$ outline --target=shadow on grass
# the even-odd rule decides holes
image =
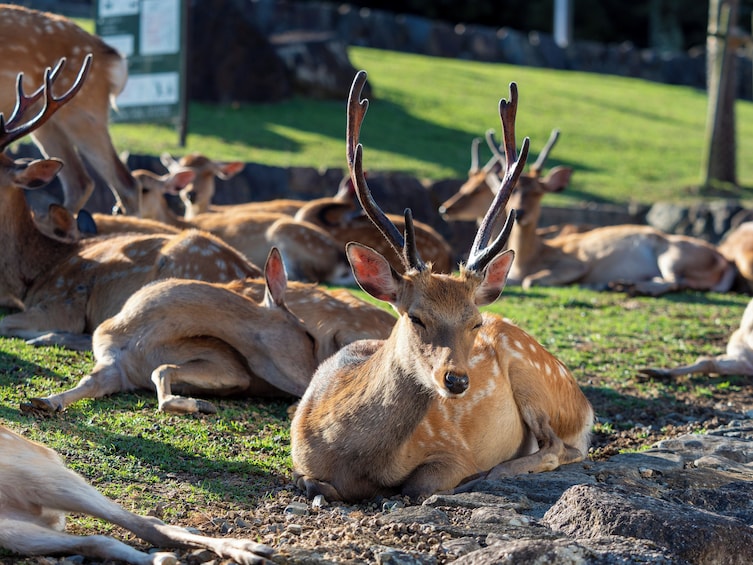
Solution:
[[[77,377],[72,382],[54,371],[5,352],[0,352],[0,388],[11,391],[0,399],[0,423],[10,423],[17,429],[35,429],[44,436],[76,438],[70,441],[78,455],[91,462],[97,455],[117,455],[119,461],[136,460],[138,467],[152,468],[159,475],[187,475],[189,481],[221,497],[238,496],[240,490],[252,492],[256,482],[261,490],[290,479],[269,470],[267,458],[278,459],[287,455],[287,440],[282,433],[278,439],[275,429],[288,426],[287,410],[289,402],[248,398],[210,398],[219,410],[217,415],[182,415],[166,416],[157,412],[156,394],[152,391],[123,392],[108,397],[77,402],[61,413],[28,413],[21,410],[19,403],[40,392],[44,384],[30,382],[34,378],[49,378],[57,382],[51,392],[74,385]],[[102,462],[92,462],[98,472],[108,475],[112,461],[103,456]],[[236,485],[237,477],[242,477],[245,488],[241,489]],[[165,435],[179,436],[173,444]],[[196,419],[202,430],[195,431]],[[192,433],[198,437],[192,446]],[[88,445],[93,456],[86,454]]]

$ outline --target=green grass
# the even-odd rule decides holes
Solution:
[[[354,67],[368,71],[372,102],[361,133],[367,169],[402,171],[427,179],[465,176],[470,162],[470,141],[492,127],[499,133],[498,100],[509,97],[508,85],[513,80],[519,85],[518,138],[531,137],[533,159],[555,127],[563,133],[547,165],[570,165],[576,170],[569,188],[562,194],[548,197],[549,204],[562,205],[585,201],[650,203],[659,200],[697,200],[706,116],[706,93],[694,89],[614,76],[436,58],[355,47],[348,50]],[[214,157],[283,166],[344,167],[345,95],[342,100],[329,101],[294,99],[276,104],[243,104],[225,106],[191,103],[187,147],[179,148],[177,132],[168,126],[116,124],[111,127],[116,147],[137,154],[182,153],[199,150]],[[753,188],[753,161],[744,157],[753,153],[753,102],[737,101],[738,179],[742,186]],[[750,198],[750,189],[738,192],[739,197]]]

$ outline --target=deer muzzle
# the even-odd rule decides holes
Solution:
[[[448,392],[454,395],[459,395],[463,393],[468,389],[469,383],[469,379],[467,374],[463,374],[452,372],[446,372],[444,378],[444,385]]]

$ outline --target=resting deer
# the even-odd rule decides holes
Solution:
[[[88,238],[72,243],[49,238],[37,230],[22,188],[38,188],[51,180],[63,165],[59,160],[14,161],[3,153],[0,157],[0,234],[4,244],[0,256],[0,291],[4,304],[13,303],[23,311],[5,316],[0,322],[0,335],[36,339],[53,331],[52,342],[76,348],[89,348],[89,337],[81,334],[90,333],[100,323],[115,314],[131,294],[152,280],[176,277],[222,281],[261,276],[262,272],[238,252],[214,236],[194,230],[178,234],[146,235],[127,234]],[[85,64],[70,90],[58,97],[51,93],[53,74],[49,69],[45,76],[43,108],[33,117],[28,117],[30,97],[25,96],[19,82],[18,103],[9,119],[0,121],[0,150],[44,124],[56,110],[72,99],[82,84],[88,68]]]
[[[181,527],[167,524],[154,517],[144,517],[130,512],[101,494],[81,476],[67,468],[58,454],[53,450],[24,438],[0,424],[0,451],[3,455],[0,461],[0,547],[24,556],[59,554],[78,554],[105,561],[115,560],[136,565],[175,565],[179,562],[174,554],[165,552],[145,553],[111,537],[102,535],[78,536],[64,533],[66,513],[80,513],[97,517],[122,527],[156,547],[163,548],[205,548],[223,558],[247,565],[269,563],[275,551],[270,547],[247,539],[214,538],[192,533]]]
[[[498,299],[515,253],[502,250],[514,219],[511,213],[498,237],[490,244],[490,232],[524,166],[529,140],[524,141],[520,159],[516,159],[514,121],[517,104],[517,86],[511,83],[511,100],[499,102],[507,155],[504,181],[476,236],[467,264],[461,265],[459,275],[435,274],[421,259],[415,244],[410,211],[406,209],[404,238],[374,202],[364,178],[359,130],[369,102],[360,98],[367,73],[360,71],[355,77],[348,103],[347,154],[352,179],[365,212],[399,251],[404,274],[399,274],[380,253],[353,241],[346,249],[358,284],[371,296],[391,304],[400,317],[386,340],[365,340],[350,344],[320,366],[296,410],[291,429],[291,449],[296,483],[310,498],[321,493],[328,499],[358,500],[398,491],[412,498],[454,488],[468,477],[493,478],[512,474],[543,471],[585,458],[593,417],[593,410],[567,368],[524,331],[498,316],[480,313],[479,308]]]
[[[215,412],[215,406],[208,401],[172,395],[176,392],[207,396],[301,396],[318,364],[349,343],[361,339],[387,337],[395,320],[391,314],[342,290],[329,290],[293,281],[287,284],[279,252],[273,248],[265,269],[266,280],[250,279],[223,284],[171,279],[150,284],[131,296],[117,315],[99,325],[92,336],[96,367],[71,390],[43,398],[33,398],[21,408],[60,411],[82,398],[96,398],[122,391],[144,389],[157,391],[159,410],[178,413]]]
[[[287,281],[279,250],[272,248],[265,266],[265,293],[262,302],[258,303],[219,285],[199,281],[167,279],[145,286],[129,298],[118,313],[98,326],[93,334],[93,347],[96,364],[91,374],[85,377],[71,390],[43,399],[32,399],[32,405],[57,412],[81,398],[95,398],[119,392],[140,389],[156,389],[160,410],[179,413],[216,412],[214,405],[207,401],[179,395],[186,394],[205,396],[301,396],[308,384],[317,364],[317,343],[301,321],[288,310],[284,298]]]
[[[348,179],[342,183],[336,195],[330,198],[319,198],[303,205],[294,216],[296,220],[309,222],[325,230],[344,247],[349,241],[357,241],[376,250],[386,257],[393,264],[399,265],[399,258],[385,241],[380,232],[362,212],[357,200],[352,182]],[[433,271],[447,273],[451,272],[453,267],[453,251],[444,238],[429,225],[414,220],[417,246],[422,249],[426,261],[431,263]],[[388,214],[388,218],[400,229],[405,228],[402,217]]]
[[[447,221],[480,221],[490,206],[500,181],[500,164],[504,158],[494,138],[494,130],[488,130],[485,137],[487,144],[492,151],[492,156],[483,167],[479,167],[479,138],[474,139],[472,145],[472,158],[467,180],[456,193],[442,204],[439,211]],[[559,192],[565,189],[569,182],[573,172],[571,167],[555,166],[542,178],[544,165],[560,134],[559,129],[554,129],[536,161],[530,166],[528,172],[521,173],[517,190],[531,192]],[[518,215],[517,220],[521,220],[521,211],[517,210]]]
[[[52,118],[32,133],[32,139],[44,155],[60,158],[66,165],[60,176],[64,197],[63,205],[75,214],[85,205],[94,188],[94,182],[87,172],[82,156],[102,178],[113,192],[118,206],[133,214],[139,212],[137,185],[128,170],[119,159],[111,140],[108,128],[110,106],[127,82],[127,62],[123,56],[95,35],[89,34],[65,17],[9,4],[0,4],[0,32],[6,53],[0,62],[0,111],[7,115],[14,108],[13,88],[17,75],[22,71],[27,85],[43,83],[46,67],[65,58],[73,69],[82,67],[87,53],[93,56],[89,78],[78,96]],[[59,65],[51,75],[58,88],[70,88],[76,78],[76,73]]]
[[[719,376],[728,375],[753,376],[753,299],[746,307],[741,320],[739,328],[733,332],[728,342],[725,354],[716,356],[701,356],[694,363],[669,369],[653,368],[644,368],[637,370],[641,373],[650,377],[668,379],[684,375],[696,373]]]
[[[189,169],[194,171],[197,176],[196,181],[178,193],[185,208],[184,218],[189,220],[199,214],[210,212],[222,212],[226,213],[237,212],[270,212],[292,215],[307,201],[293,199],[276,199],[267,201],[249,202],[223,205],[212,202],[216,191],[215,178],[226,180],[230,179],[243,169],[243,163],[235,161],[222,161],[214,160],[200,153],[193,153],[184,156],[177,160],[168,153],[163,153],[161,157],[162,164],[171,172]]]
[[[144,233],[178,233],[183,229],[174,225],[173,218],[176,214],[170,210],[169,205],[165,198],[165,194],[172,194],[176,193],[193,181],[195,175],[193,171],[187,169],[161,175],[145,169],[138,169],[131,172],[139,184],[141,208],[139,216],[112,214],[93,213],[92,216],[96,226],[97,235],[129,232]],[[184,226],[188,228],[193,226]]]
[[[519,182],[510,199],[509,206],[517,211],[517,220],[511,232],[509,247],[515,251],[516,259],[509,276],[509,282],[523,287],[580,284],[603,290],[610,288],[623,288],[632,293],[656,296],[669,292],[687,289],[725,292],[733,285],[735,274],[734,268],[712,245],[700,239],[682,235],[666,234],[650,226],[624,225],[601,227],[578,233],[568,233],[549,239],[544,237],[537,229],[541,213],[541,200],[546,194],[564,189],[569,174],[565,169],[552,170],[548,176],[552,178],[551,182]],[[498,153],[495,158],[500,161],[503,157],[494,143],[490,143],[490,148]],[[552,136],[548,145],[549,150],[556,137]],[[542,153],[545,157],[549,152],[546,147]],[[449,207],[446,203],[445,214]]]

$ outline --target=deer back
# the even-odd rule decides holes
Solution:
[[[79,155],[86,155],[87,161],[104,179],[123,208],[132,213],[138,212],[138,193],[135,183],[128,170],[118,158],[109,135],[108,127],[110,105],[125,86],[127,78],[127,64],[125,58],[98,37],[87,32],[65,17],[4,3],[0,8],[0,31],[7,53],[0,63],[0,111],[7,115],[15,105],[13,85],[18,74],[23,72],[23,83],[26,88],[43,84],[46,69],[65,59],[68,64],[57,73],[54,86],[56,95],[71,87],[88,54],[93,55],[89,77],[78,95],[45,124],[32,133],[32,137],[44,154],[62,159],[66,165],[60,176],[65,198],[64,205],[75,214],[83,207],[95,186]]]

